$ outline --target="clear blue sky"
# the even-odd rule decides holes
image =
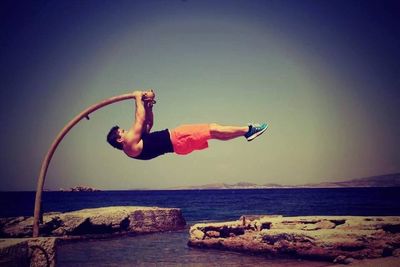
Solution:
[[[295,184],[330,181],[400,172],[400,126],[398,116],[400,112],[400,6],[398,1],[170,1],[34,1],[28,2],[2,1],[0,5],[0,55],[2,144],[0,190],[35,190],[41,163],[52,141],[67,122],[87,107],[103,99],[138,89],[155,88],[158,102],[155,108],[155,130],[175,127],[183,123],[198,123],[215,122],[223,124],[243,125],[249,122],[267,121],[271,126],[266,134],[248,144],[243,138],[228,142],[211,141],[209,149],[186,156],[167,155],[148,162],[129,159],[106,143],[106,133],[115,124],[127,128],[132,124],[134,108],[132,100],[113,105],[93,113],[90,121],[83,121],[70,132],[58,148],[50,165],[45,187],[50,189],[67,188],[78,185],[87,185],[102,189],[163,188],[177,186],[239,182]]]

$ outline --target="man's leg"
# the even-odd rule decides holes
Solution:
[[[212,139],[224,140],[228,140],[243,136],[249,131],[249,126],[223,126],[215,123],[211,123],[210,126],[210,134]]]
[[[224,126],[214,123],[209,124],[182,125],[170,131],[171,140],[175,153],[182,155],[188,154],[195,150],[201,150],[207,148],[209,139],[228,140],[243,136],[249,141],[252,140],[261,134],[268,128],[268,124],[252,124],[248,126]]]

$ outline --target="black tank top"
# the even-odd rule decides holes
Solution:
[[[148,160],[167,153],[174,152],[173,147],[168,129],[160,131],[156,131],[148,134],[142,134],[143,148],[141,154],[132,158],[143,160]]]

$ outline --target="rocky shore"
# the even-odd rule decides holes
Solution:
[[[108,237],[130,234],[139,234],[178,230],[183,229],[186,224],[180,209],[174,208],[142,207],[132,206],[117,206],[91,209],[87,209],[63,213],[48,213],[43,215],[43,223],[40,224],[40,238],[31,238],[32,232],[33,217],[24,217],[0,218],[0,253],[0,266],[43,266],[55,266],[56,262],[57,242],[64,240],[76,240],[89,238]]]
[[[377,258],[391,256],[400,257],[400,217],[325,216],[284,217],[280,216],[252,216],[243,216],[237,221],[215,223],[197,224],[190,228],[190,237],[188,245],[193,247],[223,249],[244,252],[256,253],[274,257],[285,257],[316,260],[322,260],[347,264],[357,260]]]
[[[61,213],[45,213],[43,217],[43,222],[40,226],[40,235],[57,237],[66,236],[77,236],[101,234],[136,233],[147,233],[164,231],[182,229],[186,223],[180,210],[175,208],[142,207],[130,206],[119,206],[115,207],[107,207],[91,209],[85,209],[71,212]],[[0,238],[11,238],[32,237],[32,231],[33,217],[22,217],[4,218],[0,218]]]

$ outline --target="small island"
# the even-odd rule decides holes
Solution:
[[[62,188],[61,187],[59,191],[64,192],[100,192],[101,190],[91,187],[87,186],[76,186],[72,188],[71,188],[67,190],[66,190]]]

